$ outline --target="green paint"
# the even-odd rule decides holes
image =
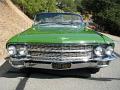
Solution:
[[[93,30],[89,29],[85,29],[84,27],[80,28],[63,27],[42,27],[34,26],[29,29],[17,35],[10,39],[7,43],[99,43],[106,44],[113,43],[113,41],[109,38],[103,35],[98,34],[98,33]]]

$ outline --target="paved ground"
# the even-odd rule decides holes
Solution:
[[[91,76],[91,78],[83,78],[80,76],[75,76],[77,75],[72,76],[68,76],[66,77],[55,75],[47,74],[40,72],[39,73],[39,69],[34,72],[30,73],[24,73],[16,72],[18,73],[8,71],[10,67],[6,61],[1,67],[0,70],[0,90],[120,90],[120,61],[119,59],[111,63],[109,67],[101,69],[102,70],[98,73]],[[115,41],[116,39],[116,46],[115,50],[118,54],[119,56],[120,51],[119,46],[120,44],[118,43],[119,39],[120,38],[112,37]]]

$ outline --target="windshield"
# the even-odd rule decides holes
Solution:
[[[82,17],[81,16],[77,14],[65,13],[44,13],[36,15],[35,21],[36,23],[36,25],[44,26],[51,27],[64,27],[62,26],[67,27],[80,27],[83,22]]]

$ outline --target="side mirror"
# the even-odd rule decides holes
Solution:
[[[36,25],[34,24],[33,22],[32,27]]]
[[[89,22],[84,22],[84,24],[85,28],[87,26],[89,26]]]
[[[35,22],[36,18],[36,15],[34,15],[34,21],[33,19],[34,23],[33,22],[32,27],[36,25],[36,20]]]
[[[35,22],[31,25],[34,26],[38,23],[34,21]]]
[[[87,27],[87,23],[85,22],[83,22],[83,27],[86,28]]]

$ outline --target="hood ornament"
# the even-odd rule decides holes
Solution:
[[[66,40],[70,38],[68,38],[62,37],[61,40]]]

